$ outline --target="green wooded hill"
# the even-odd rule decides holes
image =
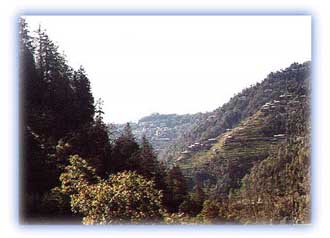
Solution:
[[[255,113],[242,119],[231,128],[219,129],[220,135],[205,140],[201,133],[198,141],[191,144],[175,157],[171,157],[170,163],[181,168],[182,172],[187,178],[192,189],[199,185],[208,195],[208,199],[203,208],[204,216],[208,216],[212,222],[230,222],[237,221],[245,223],[270,223],[305,223],[309,221],[310,211],[310,94],[309,86],[310,76],[310,63],[300,64],[294,64],[285,70],[272,74],[260,84],[244,91],[222,107],[233,108],[242,107],[239,98],[246,92],[254,91],[255,95],[251,96],[249,101],[245,101],[245,116],[257,108]],[[256,101],[257,97],[265,103],[258,107]],[[193,130],[197,132],[200,127],[204,127],[208,121]],[[221,117],[217,120],[222,126],[224,122]],[[275,97],[270,98],[265,92],[268,92]],[[211,124],[211,128],[218,128],[218,125]],[[229,114],[233,111],[225,111],[224,114]],[[266,97],[269,101],[265,102]]]
[[[211,112],[202,120],[194,122],[191,130],[185,131],[174,141],[168,146],[164,153],[164,157],[170,161],[180,156],[181,152],[187,149],[189,145],[196,143],[200,143],[207,140],[215,138],[224,133],[227,129],[231,129],[238,125],[241,121],[251,116],[261,109],[262,106],[275,100],[280,100],[280,96],[284,94],[301,95],[307,95],[309,91],[310,62],[306,62],[302,64],[295,63],[286,69],[270,73],[262,82],[245,89],[233,97],[225,104]]]
[[[217,185],[217,189],[221,194],[228,193],[230,188],[238,188],[240,185],[240,181],[249,171],[253,165],[262,160],[275,153],[280,145],[288,142],[289,138],[292,134],[290,130],[289,120],[295,116],[296,110],[301,110],[305,105],[305,94],[292,99],[287,95],[283,95],[282,99],[267,103],[258,111],[253,115],[245,119],[232,129],[228,130],[213,140],[202,143],[198,143],[194,144],[184,151],[181,154],[173,163],[181,168],[184,174],[192,179],[196,176],[201,180],[207,183],[213,183]],[[193,149],[198,146],[201,149]],[[213,144],[206,145],[210,142]]]
[[[176,121],[176,125],[171,128],[171,120],[181,116],[176,115],[168,115],[154,114],[140,121],[133,130],[136,134],[141,128],[153,135],[153,127],[161,130],[163,126],[178,133],[165,143],[160,143],[161,149],[159,158],[165,159],[169,167],[174,166],[179,167],[186,178],[191,196],[196,192],[196,186],[202,189],[209,201],[226,201],[226,206],[233,206],[229,211],[223,212],[223,220],[227,221],[251,222],[253,204],[271,206],[263,209],[270,209],[276,202],[270,202],[270,197],[282,202],[276,214],[261,214],[255,215],[255,222],[266,222],[273,218],[273,222],[307,222],[309,215],[309,148],[310,124],[309,120],[310,110],[310,61],[302,64],[295,63],[283,70],[269,74],[265,80],[244,90],[232,98],[221,107],[212,112],[195,115],[185,115],[189,126],[180,126],[180,131],[175,128],[182,120]],[[260,191],[247,190],[249,180],[253,180],[255,184],[268,180],[268,184],[260,185]],[[295,205],[295,198],[286,202],[286,199],[293,194],[301,200]],[[293,215],[292,208],[287,208],[289,203],[291,207],[298,206],[297,216]],[[237,206],[243,206],[242,213],[235,214]],[[181,211],[190,210],[189,204],[184,204]],[[247,194],[253,195],[252,201],[246,201]],[[267,197],[268,202],[260,201],[261,197]],[[266,163],[268,171],[264,171]],[[300,175],[299,179],[291,176],[297,176]],[[253,214],[257,214],[254,210]]]

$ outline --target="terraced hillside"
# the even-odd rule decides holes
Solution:
[[[245,89],[233,97],[226,103],[212,112],[204,119],[193,124],[190,129],[181,134],[178,138],[170,143],[164,152],[164,156],[169,163],[181,156],[181,153],[189,148],[188,147],[196,143],[202,143],[218,137],[229,129],[236,127],[240,122],[253,115],[263,107],[267,108],[266,103],[270,103],[275,100],[278,101],[282,100],[281,95],[289,94],[293,97],[306,95],[308,94],[310,78],[310,62],[306,62],[302,64],[295,63],[285,69],[269,74],[262,82]]]
[[[256,163],[266,158],[271,154],[275,152],[281,144],[286,142],[290,133],[290,126],[288,123],[289,117],[294,117],[294,113],[302,107],[306,99],[306,95],[294,96],[285,94],[280,96],[279,100],[274,100],[262,106],[260,110],[240,123],[234,128],[229,130],[217,137],[215,143],[207,148],[197,151],[187,150],[181,153],[174,163],[182,169],[184,174],[192,180],[197,179],[202,182],[205,186],[214,188],[216,194],[228,194],[229,189],[239,188],[242,179]]]

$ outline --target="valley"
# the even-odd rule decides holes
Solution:
[[[264,78],[234,94],[227,102],[219,102],[213,111],[183,115],[154,113],[144,117],[135,123],[111,124],[105,122],[103,99],[94,99],[88,74],[82,66],[76,69],[70,66],[64,54],[60,53],[56,44],[41,27],[31,34],[24,18],[19,18],[19,48],[20,62],[19,73],[21,94],[20,107],[22,117],[20,127],[21,150],[19,154],[20,208],[20,222],[24,224],[76,224],[80,222],[87,225],[122,224],[308,224],[311,220],[311,159],[311,133],[311,62],[292,63],[285,68],[270,73]],[[109,83],[107,93],[120,92],[116,98],[107,102],[125,112],[137,97],[133,95],[136,91],[132,84],[121,87]],[[232,77],[227,75],[212,85],[219,93],[223,93]],[[144,96],[154,95],[147,85],[143,85]],[[179,93],[189,93],[189,87],[185,87]],[[144,103],[154,98],[139,101]],[[189,96],[200,96],[198,92]],[[201,77],[198,86],[204,82]],[[134,78],[134,83],[142,84]],[[238,71],[241,66],[235,65]],[[252,69],[259,70],[257,65]]]

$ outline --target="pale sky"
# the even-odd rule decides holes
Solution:
[[[46,29],[50,38],[58,44],[60,51],[64,51],[67,56],[68,64],[77,69],[79,65],[83,65],[90,79],[93,93],[95,99],[100,98],[104,99],[105,122],[123,123],[129,121],[135,121],[154,112],[165,113],[176,113],[180,114],[212,111],[226,102],[236,93],[240,92],[244,88],[262,80],[271,72],[288,67],[293,62],[301,63],[311,59],[311,16],[306,16],[26,16],[31,31],[37,29],[39,23]]]

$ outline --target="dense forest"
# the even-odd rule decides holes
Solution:
[[[165,115],[155,114],[141,119],[137,124],[109,125],[103,120],[102,100],[93,98],[89,76],[82,66],[78,69],[72,68],[59,48],[48,36],[46,30],[40,27],[32,33],[22,17],[19,21],[19,34],[21,115],[20,194],[20,217],[23,224],[57,224],[61,223],[106,224],[148,224],[235,223],[241,224],[256,223],[310,223],[310,189],[310,61],[302,64],[295,63],[286,69],[270,74],[262,82],[245,89],[213,112],[187,115]]]

